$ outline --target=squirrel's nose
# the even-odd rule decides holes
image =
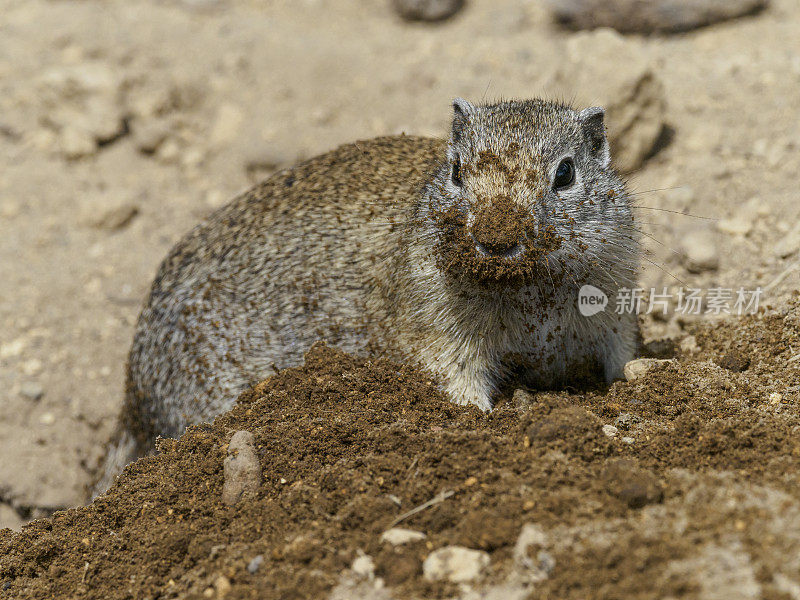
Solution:
[[[479,250],[489,256],[506,256],[516,254],[520,249],[520,241],[523,235],[523,227],[518,208],[508,197],[497,197],[478,211],[471,228],[471,234]]]

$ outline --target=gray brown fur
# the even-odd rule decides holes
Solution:
[[[241,391],[278,369],[302,363],[303,353],[318,339],[353,353],[414,361],[436,375],[454,402],[489,409],[498,386],[512,369],[521,370],[523,379],[534,385],[553,385],[567,380],[572,370],[587,362],[599,363],[609,379],[620,375],[623,364],[633,356],[637,338],[636,317],[608,312],[586,319],[577,312],[577,290],[587,282],[613,295],[618,287],[633,287],[640,252],[624,184],[609,165],[600,109],[579,113],[566,106],[537,100],[476,106],[457,99],[450,142],[407,136],[381,138],[347,145],[275,175],[233,201],[187,235],[163,262],[138,324],[129,360],[126,399],[117,438],[110,448],[99,489],[105,486],[125,463],[152,449],[156,436],[176,437],[189,425],[208,420],[230,408]],[[515,210],[510,218],[526,222],[516,255],[491,254],[469,241],[468,257],[453,256],[454,244],[475,239],[470,230],[477,216],[504,204]],[[554,166],[565,155],[573,156],[579,174],[572,189],[556,193],[551,187]],[[537,251],[538,235],[546,229],[556,235],[559,246]],[[462,188],[453,184],[453,162],[460,159]],[[463,218],[463,226],[448,222],[443,214]]]

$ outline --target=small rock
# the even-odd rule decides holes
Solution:
[[[624,412],[625,413],[620,413],[615,421],[615,425],[618,429],[625,430],[629,430],[639,419],[635,416],[630,413]]]
[[[358,576],[363,578],[372,579],[374,578],[375,566],[373,559],[368,555],[361,553],[356,558],[351,565],[351,570]]]
[[[129,132],[127,120],[121,109],[115,97],[92,95],[78,105],[72,104],[67,104],[54,110],[48,110],[41,121],[55,131],[60,132],[62,151],[65,155],[70,148],[65,142],[75,143],[77,147],[84,146],[88,149],[91,141],[90,153],[99,147],[115,141]]]
[[[232,588],[231,582],[228,578],[223,575],[219,575],[214,581],[214,588],[216,592],[218,599],[222,599],[226,597],[230,592]]]
[[[526,523],[521,530],[514,548],[513,555],[515,561],[519,566],[530,569],[536,566],[534,561],[531,556],[531,547],[542,549],[547,545],[548,541],[547,535],[543,529],[539,525],[532,523]]]
[[[700,273],[706,271],[715,271],[719,266],[719,245],[715,237],[711,231],[705,230],[695,230],[687,233],[682,240],[679,249],[682,254],[682,261],[687,270],[692,273]]]
[[[619,432],[619,429],[613,425],[607,424],[602,426],[602,430],[604,434],[608,437],[613,438],[617,436]]]
[[[26,338],[21,337],[6,343],[0,344],[0,359],[6,359],[20,356],[27,344]]]
[[[32,358],[25,361],[19,366],[24,374],[29,376],[33,376],[37,375],[42,372],[43,368],[43,364],[41,360],[37,358]]]
[[[623,33],[649,34],[656,33],[677,33],[691,30],[725,20],[751,14],[767,6],[769,0],[570,0],[548,0],[555,17],[561,24],[574,29],[593,29],[599,27],[611,27]]]
[[[780,393],[776,392],[772,392],[769,396],[769,400],[770,404],[776,405],[781,403],[783,399],[783,395]]]
[[[23,383],[20,389],[20,394],[25,398],[33,401],[37,401],[42,398],[44,394],[44,390],[41,384],[34,382],[27,382]]]
[[[440,581],[445,580],[455,583],[463,583],[471,581],[479,577],[484,569],[490,564],[490,558],[488,553],[459,546],[447,546],[432,552],[423,563],[423,573],[426,579],[433,581]]]
[[[781,238],[775,246],[774,251],[775,255],[781,258],[786,258],[800,251],[800,223],[798,223],[782,238]]]
[[[626,380],[631,381],[635,380],[643,376],[650,371],[659,367],[669,364],[674,363],[674,359],[639,358],[641,359],[635,359],[627,363],[624,367],[623,372]]]
[[[158,160],[166,164],[173,164],[179,160],[181,153],[181,148],[177,141],[173,138],[169,138],[160,144],[155,154]]]
[[[47,425],[47,426],[51,425],[55,423],[56,419],[54,414],[50,412],[42,413],[39,418],[39,422],[43,425]]]
[[[635,440],[633,437],[625,436],[619,439],[624,443],[627,444],[632,444],[636,441]]]
[[[512,398],[512,402],[517,410],[527,410],[531,408],[535,401],[535,397],[528,391],[519,388],[514,391]]]
[[[232,437],[228,447],[228,454],[224,461],[224,484],[222,494],[222,500],[227,504],[235,504],[244,497],[252,497],[256,495],[261,483],[262,472],[254,446],[254,439],[251,433],[246,431],[237,431]]]
[[[753,219],[744,216],[739,215],[719,221],[717,224],[717,229],[722,232],[732,235],[746,236],[753,230]]]
[[[721,367],[727,370],[738,373],[747,370],[750,365],[750,358],[746,355],[736,350],[731,350],[720,359],[717,364]]]
[[[108,208],[95,223],[95,227],[111,231],[118,231],[128,227],[140,212],[139,206],[131,202],[124,202],[124,203]]]
[[[62,131],[59,140],[59,146],[61,152],[65,158],[74,160],[93,155],[97,150],[97,145],[95,140],[91,134],[83,130],[70,126],[66,126]]]
[[[395,527],[388,530],[383,533],[380,538],[381,542],[385,542],[396,546],[421,540],[426,538],[425,534],[421,532],[409,529]]]
[[[182,0],[182,4],[187,7],[192,9],[201,10],[206,10],[216,8],[221,5],[221,0]]]
[[[251,574],[256,574],[264,562],[264,559],[263,555],[257,555],[248,563],[247,567],[247,571]]]
[[[153,154],[157,152],[162,143],[166,140],[170,133],[168,124],[162,121],[147,120],[142,123],[136,123],[132,130],[133,143],[139,152],[149,155]]]
[[[392,0],[392,4],[396,12],[404,19],[412,21],[429,21],[427,22],[440,21],[449,18],[461,9],[464,4],[464,0]]]
[[[663,491],[656,476],[649,471],[639,468],[633,460],[625,459],[610,459],[603,471],[602,478],[609,492],[624,502],[631,508],[640,508],[648,504],[659,502],[663,499]]]

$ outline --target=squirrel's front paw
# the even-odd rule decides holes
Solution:
[[[458,383],[445,386],[445,390],[451,401],[456,404],[464,406],[473,405],[486,412],[490,411],[493,405],[489,391],[471,386],[459,385]]]

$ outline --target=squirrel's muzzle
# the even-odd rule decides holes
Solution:
[[[512,258],[522,252],[522,245],[525,234],[525,215],[511,200],[504,196],[499,196],[484,205],[476,214],[470,230],[471,236],[480,252],[487,256]]]

